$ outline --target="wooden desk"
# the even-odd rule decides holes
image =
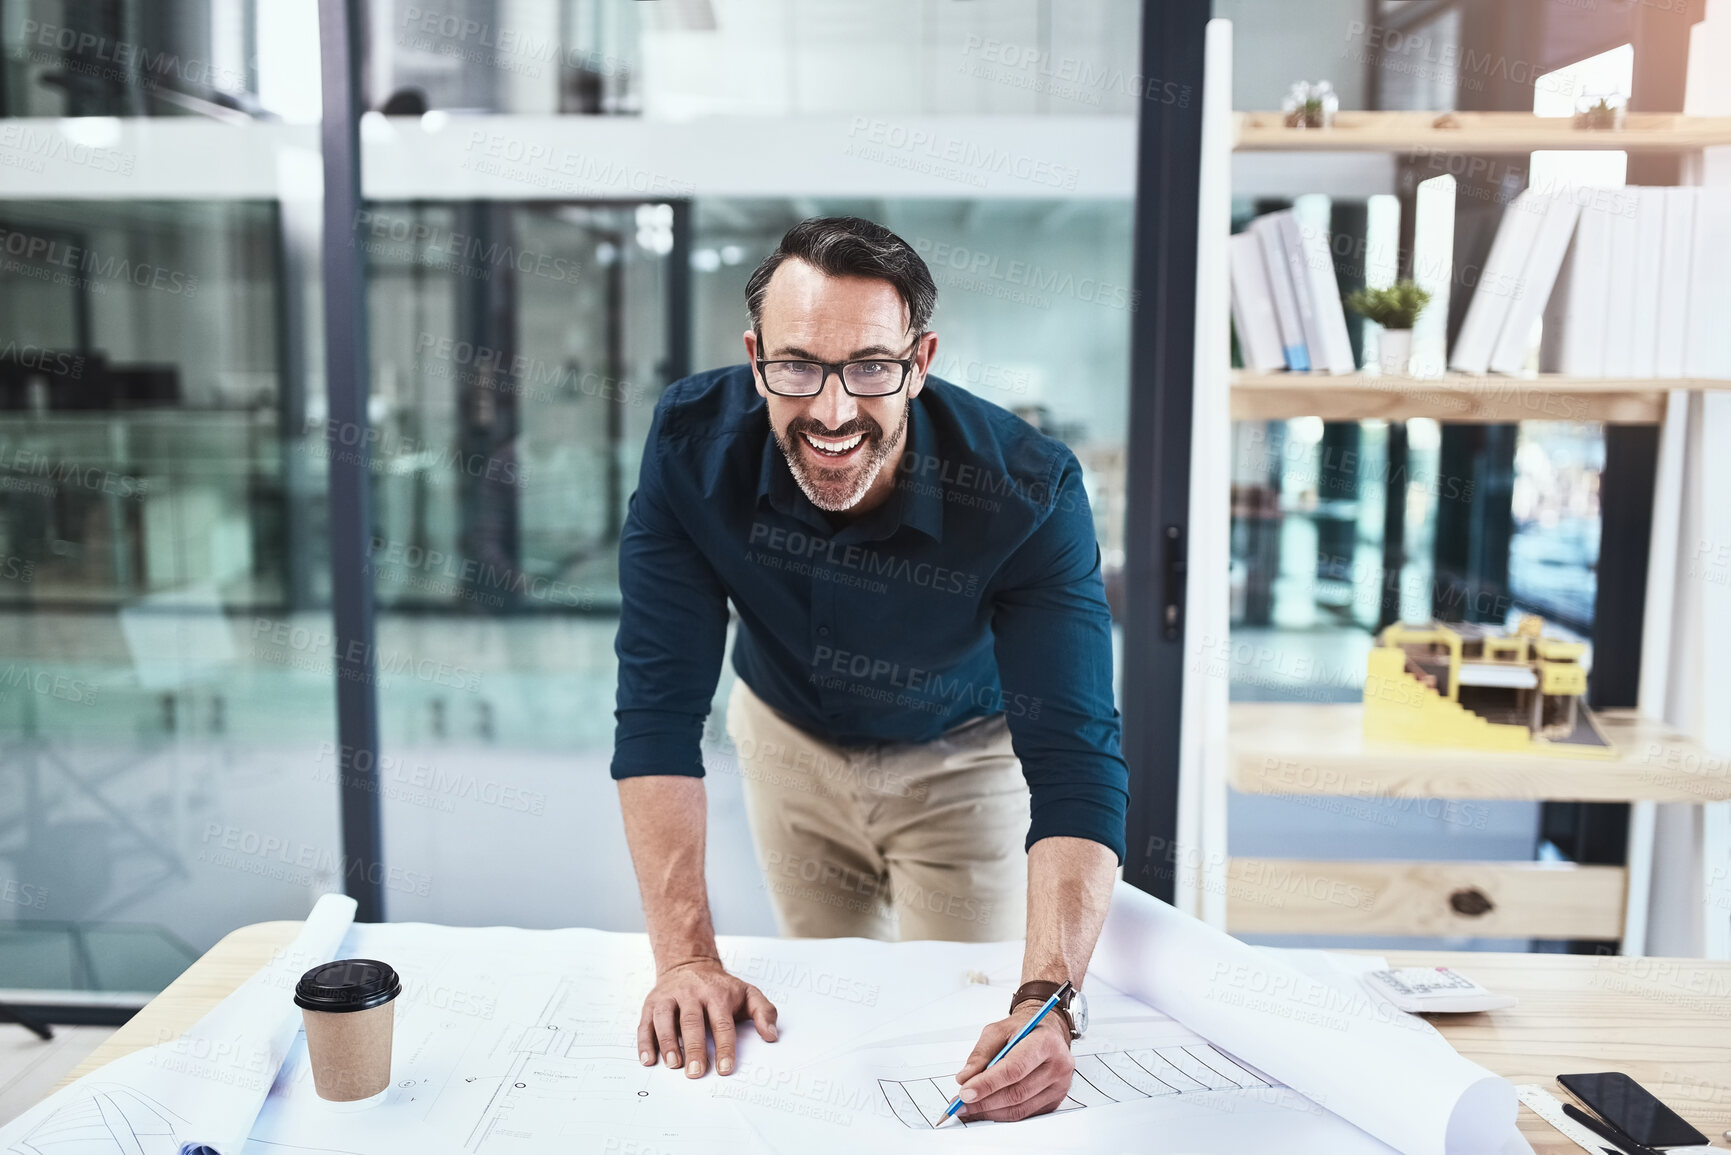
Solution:
[[[67,1074],[57,1089],[119,1057],[180,1036],[278,953],[288,948],[304,925],[298,919],[257,923],[229,933]]]
[[[1462,1054],[1519,1083],[1538,1083],[1560,1094],[1552,1079],[1557,1073],[1622,1070],[1653,1091],[1724,1148],[1723,1132],[1731,1126],[1731,962],[1522,954],[1422,952],[1381,952],[1393,966],[1454,965],[1494,990],[1518,997],[1519,1006],[1485,1014],[1431,1018]],[[294,938],[302,924],[286,920],[244,927],[223,939],[73,1071],[67,1082],[124,1054],[179,1035]],[[1539,1155],[1580,1155],[1579,1149],[1523,1107],[1520,1125]]]

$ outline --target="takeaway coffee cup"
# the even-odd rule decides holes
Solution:
[[[317,1095],[328,1102],[360,1105],[382,1095],[389,1085],[395,997],[402,991],[399,976],[389,964],[369,959],[349,959],[330,962],[305,972],[295,989],[294,1001],[303,1011],[309,1060]]]

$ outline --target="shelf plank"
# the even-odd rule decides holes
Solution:
[[[1530,862],[1231,859],[1227,863],[1227,928],[1231,933],[1495,937],[1557,939],[1616,939],[1621,937],[1628,875],[1625,867]],[[1464,892],[1480,902],[1456,904],[1454,897]]]
[[[1236,112],[1236,150],[1243,151],[1359,152],[1479,154],[1518,153],[1539,150],[1627,150],[1633,152],[1688,152],[1731,143],[1731,117],[1703,117],[1669,113],[1628,113],[1624,128],[1613,130],[1576,129],[1570,118],[1551,118],[1516,112],[1413,112],[1341,111],[1329,129],[1296,129],[1285,127],[1283,113],[1266,111]]]
[[[1240,701],[1230,706],[1228,743],[1231,786],[1245,793],[1385,798],[1704,802],[1731,800],[1731,759],[1716,756],[1665,724],[1624,709],[1595,714],[1619,755],[1614,759],[1581,758],[1563,754],[1503,755],[1484,751],[1430,746],[1367,743],[1362,734],[1362,705]]]
[[[1313,415],[1330,421],[1379,419],[1400,420],[1423,417],[1456,422],[1505,422],[1525,420],[1595,421],[1622,424],[1653,424],[1662,420],[1670,390],[1731,389],[1731,379],[1588,378],[1549,373],[1531,377],[1448,375],[1433,378],[1389,377],[1368,374],[1268,373],[1233,370],[1231,408],[1233,420],[1276,420]]]

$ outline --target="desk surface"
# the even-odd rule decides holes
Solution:
[[[1518,997],[1518,1006],[1484,1014],[1431,1018],[1461,1053],[1517,1083],[1536,1083],[1561,1093],[1552,1080],[1557,1073],[1621,1070],[1649,1088],[1724,1148],[1723,1132],[1731,1127],[1731,962],[1558,955],[1395,951],[1384,953],[1392,966],[1455,965],[1491,989]],[[67,1076],[68,1082],[126,1053],[181,1034],[295,937],[302,924],[285,920],[243,927],[224,938]],[[1523,1107],[1520,1125],[1539,1155],[1580,1155],[1576,1146]]]

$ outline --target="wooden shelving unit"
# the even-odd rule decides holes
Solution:
[[[1655,424],[1662,420],[1670,390],[1731,389],[1731,380],[1618,378],[1585,378],[1552,373],[1526,377],[1449,375],[1426,378],[1383,376],[1367,373],[1349,375],[1233,370],[1231,408],[1233,420],[1278,420],[1313,415],[1327,421],[1428,418],[1458,422],[1511,422],[1525,420],[1588,421],[1629,424]]]
[[[1369,822],[1417,804],[1423,814],[1470,828],[1483,812],[1469,800],[1571,801],[1699,804],[1731,800],[1731,768],[1686,736],[1630,710],[1602,711],[1595,716],[1617,750],[1616,758],[1584,758],[1567,754],[1495,755],[1473,750],[1366,742],[1361,705],[1251,702],[1230,705],[1227,773],[1238,792],[1281,796],[1328,808],[1364,807],[1357,815]],[[1622,937],[1631,879],[1643,866],[1587,866],[1568,863],[1449,861],[1272,860],[1229,858],[1225,864],[1229,925],[1238,932],[1489,936],[1610,939]],[[1312,879],[1329,880],[1319,891]]]
[[[1569,118],[1550,118],[1515,112],[1407,112],[1341,111],[1330,129],[1288,129],[1280,112],[1254,111],[1236,113],[1236,151],[1381,152],[1400,154],[1431,152],[1472,153],[1515,153],[1539,150],[1625,150],[1633,152],[1668,152],[1691,151],[1731,143],[1731,118],[1691,117],[1679,114],[1629,113],[1621,130],[1577,129]]]
[[[1621,938],[1637,952],[1643,948],[1656,803],[1703,804],[1731,800],[1731,770],[1685,736],[1629,710],[1599,714],[1619,756],[1607,760],[1365,743],[1360,705],[1225,702],[1224,678],[1200,694],[1210,741],[1225,752],[1198,756],[1205,769],[1197,816],[1199,908],[1230,931],[1359,934],[1494,934],[1512,937]],[[1197,389],[1205,461],[1192,484],[1227,490],[1230,421],[1319,417],[1327,421],[1433,419],[1458,422],[1571,420],[1626,424],[1661,423],[1673,390],[1731,389],[1729,380],[1447,375],[1431,378],[1255,372],[1228,368],[1226,246],[1233,151],[1513,154],[1542,150],[1598,150],[1682,154],[1731,143],[1731,118],[1631,113],[1620,130],[1578,130],[1570,120],[1514,113],[1340,112],[1330,130],[1287,129],[1280,113],[1222,111],[1204,116],[1204,232],[1198,293],[1212,302]],[[1226,808],[1231,792],[1291,796],[1324,808],[1361,807],[1374,822],[1384,800],[1413,800],[1471,810],[1473,798],[1633,803],[1628,867],[1523,862],[1473,863],[1269,860],[1230,857],[1226,852]],[[1230,636],[1219,562],[1230,550],[1217,526],[1191,529],[1211,564],[1192,567],[1191,595],[1202,615],[1204,638]],[[1230,44],[1210,44],[1210,67],[1230,76]],[[1223,495],[1214,497],[1216,518],[1228,517]]]

